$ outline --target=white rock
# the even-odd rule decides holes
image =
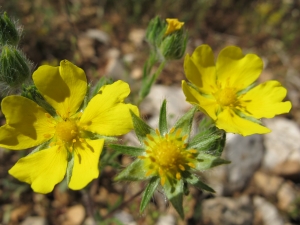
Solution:
[[[29,217],[28,217],[20,224],[23,225],[46,225],[48,224],[45,218],[41,217],[33,216]]]
[[[176,225],[176,220],[174,216],[170,214],[166,215],[162,215],[159,217],[157,222],[156,225]]]
[[[137,224],[134,220],[132,215],[124,211],[119,211],[115,213],[114,216],[117,219],[125,225],[135,225]]]
[[[268,134],[264,135],[265,143],[266,150],[262,165],[263,169],[274,173],[278,175],[287,176],[297,176],[300,172],[300,143],[299,139],[300,135],[300,130],[296,123],[284,118],[279,117],[271,119],[265,121],[266,126],[272,130],[272,132]]]
[[[96,29],[88,29],[85,34],[87,36],[90,38],[94,39],[102,43],[107,45],[108,43],[109,45],[110,40],[109,36],[106,32]]]
[[[161,105],[164,99],[168,100],[167,101],[167,105],[168,123],[171,126],[186,112],[192,107],[190,104],[185,101],[185,97],[181,88],[179,87],[159,85],[153,85],[153,86],[148,96],[143,101],[140,106],[142,112],[153,116],[151,118],[149,121],[149,125],[155,128],[158,126],[159,113]]]
[[[132,29],[129,34],[129,40],[133,42],[137,47],[141,46],[145,37],[145,35],[146,31],[143,29]]]
[[[261,216],[264,223],[264,225],[283,225],[285,224],[283,219],[280,215],[277,209],[274,205],[267,201],[263,198],[259,196],[255,196],[253,200],[255,208],[255,209],[260,215]]]

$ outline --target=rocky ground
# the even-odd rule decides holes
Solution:
[[[217,192],[213,195],[193,188],[185,199],[184,206],[187,219],[181,220],[160,191],[154,194],[153,201],[141,216],[138,212],[139,204],[141,199],[139,193],[144,187],[144,183],[114,183],[110,181],[117,171],[112,163],[104,168],[100,177],[92,182],[87,189],[77,192],[66,189],[65,184],[58,185],[52,193],[45,195],[33,193],[28,185],[15,180],[6,173],[18,159],[27,154],[23,151],[17,152],[0,149],[0,224],[20,225],[92,225],[96,224],[179,225],[187,224],[196,225],[261,225],[292,225],[300,224],[300,129],[299,91],[300,87],[300,37],[297,26],[300,15],[300,5],[296,0],[282,1],[241,1],[227,0],[222,3],[203,1],[188,4],[180,1],[143,1],[124,0],[123,2],[87,0],[79,1],[59,1],[51,3],[40,0],[8,1],[0,0],[1,10],[10,13],[24,25],[24,35],[21,47],[32,61],[36,67],[45,63],[55,65],[62,59],[68,59],[84,69],[92,85],[102,76],[125,80],[130,83],[133,99],[140,86],[143,65],[149,51],[148,45],[144,42],[145,29],[150,19],[157,14],[163,17],[177,17],[184,22],[190,34],[187,50],[190,54],[199,44],[209,43],[217,54],[224,46],[236,45],[242,48],[245,53],[255,53],[264,59],[265,68],[258,82],[277,78],[288,90],[287,100],[292,102],[293,108],[289,114],[262,121],[273,131],[266,135],[253,135],[245,138],[238,135],[228,134],[227,145],[222,157],[231,160],[231,164],[218,167],[201,175]],[[170,123],[189,109],[190,105],[184,101],[184,97],[180,88],[181,80],[185,78],[183,70],[183,59],[168,63],[150,94],[140,106],[141,113],[151,126],[156,127],[160,104],[166,98],[168,102],[167,108],[170,116]],[[132,132],[121,138],[133,145],[138,144]],[[119,156],[118,161],[124,166],[131,162],[132,158]],[[1,124],[5,122],[1,113]],[[197,120],[202,117],[199,113]]]

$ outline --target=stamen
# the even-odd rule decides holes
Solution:
[[[45,116],[48,118],[52,118],[52,117],[49,113],[45,113]]]
[[[149,146],[149,143],[145,140],[144,139],[144,144],[147,146]]]
[[[189,166],[193,168],[195,168],[195,165],[194,164],[190,162],[191,163],[188,163]]]
[[[182,137],[182,141],[185,141],[188,137],[188,135],[185,135]]]
[[[163,170],[160,168],[159,169],[159,175],[162,177],[164,174]]]
[[[158,136],[162,136],[161,135],[158,129],[155,130],[155,131]]]
[[[180,127],[176,132],[175,136],[178,138],[178,136],[179,138],[182,131],[182,129]]]
[[[73,139],[72,142],[75,143],[76,143],[76,139]]]
[[[139,159],[145,159],[147,157],[143,156],[138,156]]]
[[[175,127],[172,127],[169,132],[171,134],[175,131]]]
[[[146,174],[145,175],[145,176],[149,176],[154,172],[152,170],[148,170]]]
[[[185,167],[180,164],[179,165],[180,170],[185,171]]]
[[[151,154],[153,152],[149,150],[144,151],[148,154]]]
[[[161,177],[161,185],[164,186],[166,179],[165,177]]]
[[[199,152],[195,149],[194,149],[187,150],[191,153],[195,153]]]
[[[149,140],[154,141],[154,139],[151,135],[147,134],[146,136]]]
[[[176,174],[176,177],[179,181],[181,179],[181,175],[178,171]]]

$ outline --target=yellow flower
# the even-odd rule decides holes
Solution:
[[[42,193],[51,192],[56,184],[64,178],[70,157],[74,157],[74,163],[69,184],[70,188],[76,190],[81,189],[99,175],[98,164],[104,142],[103,138],[98,139],[90,138],[91,134],[96,134],[108,136],[122,135],[130,131],[133,127],[131,120],[130,109],[138,115],[138,107],[122,102],[131,93],[128,84],[122,81],[118,81],[110,85],[103,86],[91,100],[83,112],[80,108],[87,91],[87,81],[84,71],[66,60],[63,60],[59,67],[41,66],[33,75],[34,83],[47,102],[56,110],[56,116],[52,116],[36,103],[22,96],[10,96],[3,99],[2,108],[7,123],[0,128],[0,146],[8,149],[19,150],[33,147],[45,143],[49,143],[45,148],[20,159],[8,172],[21,181],[31,184],[34,191]]]
[[[162,136],[157,128],[154,135],[147,134],[147,139],[143,141],[146,147],[145,155],[138,157],[142,160],[144,160],[144,166],[147,171],[146,176],[159,176],[162,185],[165,185],[166,180],[170,180],[175,179],[180,180],[182,176],[182,172],[191,168],[195,168],[195,164],[193,164],[197,162],[196,156],[197,150],[193,149],[187,149],[187,145],[185,142],[188,136],[188,135],[181,136],[181,129],[178,129],[172,128],[169,133]]]
[[[192,56],[186,55],[184,66],[187,79],[192,83],[188,85],[184,80],[182,83],[182,88],[188,102],[199,106],[199,108],[215,121],[217,127],[228,132],[238,133],[244,136],[257,133],[261,134],[270,132],[269,129],[261,125],[259,119],[264,118],[271,118],[276,115],[289,112],[292,104],[288,101],[282,102],[286,95],[287,91],[279,82],[274,80],[265,82],[254,87],[253,84],[258,78],[263,68],[263,62],[257,55],[253,54],[243,55],[240,48],[232,46],[224,48],[220,53],[215,64],[213,52],[208,45],[200,45],[194,52]]]
[[[179,30],[181,29],[184,24],[184,22],[180,22],[178,19],[174,19],[168,18],[166,20],[168,24],[167,31],[166,29],[165,35],[167,35],[174,32],[174,31]]]

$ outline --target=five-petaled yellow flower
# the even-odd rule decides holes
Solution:
[[[228,132],[237,133],[244,136],[257,133],[261,134],[270,132],[269,129],[261,125],[259,119],[264,118],[271,118],[276,115],[289,112],[292,104],[288,101],[282,102],[286,95],[287,91],[279,82],[274,80],[268,81],[253,87],[253,83],[257,80],[263,68],[263,61],[257,55],[253,54],[244,55],[239,47],[232,46],[224,48],[220,53],[215,64],[212,49],[207,45],[200,45],[194,52],[192,56],[186,55],[184,66],[185,73],[187,78],[191,83],[182,82],[182,88],[188,102],[199,106],[199,108],[215,121],[217,127]]]
[[[174,19],[168,18],[166,20],[168,24],[167,31],[166,29],[165,35],[167,35],[174,32],[174,31],[179,30],[181,29],[184,24],[184,22],[180,22],[178,19]]]
[[[20,159],[8,172],[21,181],[31,184],[34,191],[41,193],[50,193],[56,184],[64,179],[69,158],[74,156],[74,163],[70,180],[69,187],[74,190],[82,189],[93,179],[98,177],[99,173],[98,166],[99,159],[104,143],[104,139],[91,138],[92,134],[107,136],[123,135],[133,128],[130,112],[131,110],[138,115],[138,107],[123,102],[130,92],[128,84],[122,81],[118,81],[110,85],[103,86],[99,91],[90,101],[84,110],[80,110],[82,103],[87,91],[87,81],[84,71],[66,60],[62,60],[59,67],[42,66],[32,75],[35,85],[44,98],[56,111],[57,116],[52,116],[44,109],[31,100],[21,96],[10,96],[3,99],[2,104],[2,110],[6,118],[6,124],[0,127],[0,146],[8,149],[19,150],[33,147],[45,143],[49,143],[45,148]]]

